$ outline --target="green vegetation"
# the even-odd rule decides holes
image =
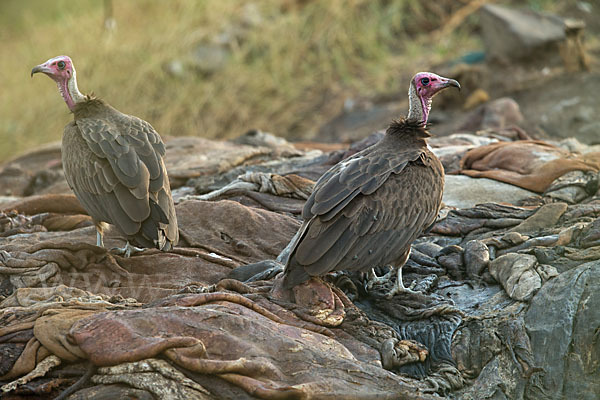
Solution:
[[[251,128],[258,128],[291,138],[311,137],[320,124],[339,113],[345,98],[383,93],[404,93],[407,80],[413,73],[478,47],[469,34],[469,23],[439,40],[429,34],[465,3],[458,1],[424,2],[417,0],[257,0],[252,2],[237,0],[155,0],[113,1],[117,29],[109,33],[104,28],[105,3],[98,0],[29,0],[3,0],[0,4],[0,57],[2,61],[0,95],[0,160],[14,156],[32,146],[60,139],[64,125],[72,118],[52,82],[44,76],[29,77],[30,68],[56,55],[67,54],[73,58],[78,73],[79,87],[84,93],[92,91],[122,111],[149,120],[162,135],[198,135],[211,138],[234,137]],[[224,48],[224,62],[212,73],[199,71],[192,57],[198,46],[217,46]]]

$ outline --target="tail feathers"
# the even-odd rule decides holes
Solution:
[[[291,288],[307,281],[310,279],[310,276],[302,266],[298,265],[290,265],[288,264],[284,270],[283,283],[283,289],[291,289]]]
[[[159,222],[164,224],[168,224],[169,220],[167,216],[158,203],[156,203],[151,197],[149,200],[151,213],[150,215],[150,219],[154,221]]]
[[[153,199],[149,199],[151,212],[149,217],[142,222],[140,230],[134,239],[140,245],[147,248],[157,248],[163,251],[168,251],[172,249],[172,244],[170,240],[168,240],[166,232],[169,224],[169,219],[165,213],[158,204]]]

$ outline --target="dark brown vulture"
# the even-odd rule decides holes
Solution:
[[[103,247],[103,233],[106,223],[114,225],[129,239],[122,252],[127,256],[137,249],[130,245],[129,241],[136,245],[148,248],[155,247],[166,252],[177,244],[179,236],[175,210],[166,169],[164,163],[165,147],[159,135],[149,123],[134,116],[123,114],[102,100],[89,95],[81,94],[77,86],[75,69],[69,56],[57,56],[33,68],[31,74],[42,72],[55,81],[61,94],[74,116],[74,120],[65,126],[62,143],[62,159],[66,180],[78,199],[94,221],[97,231],[97,245]]]
[[[408,116],[391,124],[382,140],[376,144],[336,164],[317,181],[312,194],[305,204],[302,215],[305,222],[290,244],[290,254],[284,270],[283,287],[287,289],[302,283],[314,276],[320,276],[332,271],[341,270],[371,272],[371,283],[379,279],[371,268],[390,265],[398,269],[396,284],[390,295],[408,290],[402,283],[401,268],[409,257],[412,242],[428,227],[434,223],[440,209],[444,184],[444,174],[443,167],[437,158],[428,148],[426,140],[429,136],[426,126],[433,96],[445,88],[452,86],[461,88],[457,81],[426,72],[415,74],[410,82]]]

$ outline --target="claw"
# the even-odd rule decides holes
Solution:
[[[402,268],[399,268],[397,272],[397,279],[394,286],[391,291],[387,293],[386,297],[391,298],[395,295],[404,293],[419,294],[421,293],[412,289],[416,286],[416,281],[413,281],[408,288],[404,286],[402,278]]]
[[[122,248],[120,248],[116,247],[111,249],[111,252],[114,252],[115,254],[123,256],[124,258],[128,258],[133,254],[135,254],[144,250],[143,248],[136,247],[132,245],[127,241],[126,245]]]
[[[366,281],[365,286],[365,290],[367,291],[373,288],[375,285],[384,284],[388,282],[392,275],[394,270],[393,268],[384,275],[380,277],[378,277],[373,268],[369,271],[367,283]]]

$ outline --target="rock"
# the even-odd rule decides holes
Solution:
[[[375,131],[385,129],[391,120],[405,113],[406,108],[406,104],[400,102],[390,103],[374,104],[370,103],[355,107],[349,111],[342,110],[338,115],[320,127],[318,133],[315,137],[322,141],[333,142],[340,142],[357,141],[369,135]]]
[[[576,137],[583,143],[592,144],[590,151],[598,151],[598,125],[600,125],[600,116],[597,112],[590,117],[587,112],[581,113],[581,108],[591,107],[594,111],[599,109],[600,100],[597,95],[597,89],[600,84],[600,74],[589,72],[579,72],[567,75],[561,74],[542,81],[530,90],[519,93],[514,96],[521,105],[522,113],[528,117],[525,125],[532,131],[538,127],[550,137],[556,139]],[[594,118],[590,121],[584,120],[588,118]]]
[[[296,214],[301,214],[305,202],[313,190],[314,182],[294,174],[289,174],[282,176],[277,174],[257,172],[247,172],[223,187],[202,195],[190,194],[179,198],[179,201],[192,200],[208,200],[213,201],[223,199],[233,199],[241,204],[272,211]]]
[[[500,129],[520,124],[524,119],[520,111],[519,105],[512,98],[500,98],[489,103],[482,107],[483,114],[481,124],[481,129]]]
[[[36,148],[26,153],[4,163],[0,169],[0,196],[21,196],[35,194],[32,189],[43,189],[56,181],[52,179],[44,179],[43,174],[53,175],[57,174],[62,175],[60,142],[53,142]],[[65,189],[70,191],[66,185]]]
[[[546,196],[559,201],[563,201],[570,204],[574,204],[580,202],[585,199],[589,196],[585,189],[585,188],[573,185],[572,186],[568,186],[555,190],[546,192]],[[575,172],[580,172],[579,170]]]
[[[529,10],[520,10],[512,9],[499,5],[485,4],[480,10],[482,36],[486,52],[490,59],[499,59],[505,61],[520,59],[534,60],[536,56],[553,54],[557,57],[558,44],[566,39],[564,22],[558,16],[545,15]]]
[[[490,100],[490,95],[484,90],[480,88],[471,93],[465,101],[464,106],[463,104],[463,109],[468,110],[487,102]]]
[[[537,290],[541,287],[542,281],[540,276],[534,268],[538,262],[535,256],[527,254],[510,253],[505,255],[501,256],[490,262],[489,267],[490,274],[502,285],[509,296],[515,300],[526,301],[530,299]]]
[[[493,203],[484,203],[471,208],[448,210],[442,218],[431,228],[430,232],[450,236],[458,236],[475,235],[484,231],[490,231],[496,229],[508,228],[519,224],[524,219],[533,214],[533,210],[521,207],[503,204]]]
[[[251,207],[246,207],[234,201],[224,200],[215,202],[205,201],[187,201],[180,203],[177,207],[177,216],[180,223],[180,239],[193,247],[209,248],[216,253],[241,263],[251,263],[269,259],[275,259],[301,225],[297,220],[287,216]]]
[[[582,399],[596,399],[600,390],[600,383],[598,366],[600,362],[600,351],[598,339],[598,324],[600,320],[600,293],[597,289],[600,285],[600,262],[593,261],[563,273],[543,286],[531,301],[531,305],[525,314],[524,319],[531,343],[535,361],[538,365],[543,366],[544,371],[534,375],[527,384],[525,391],[525,398],[544,400],[561,398]]]
[[[524,378],[540,368],[533,366],[533,357],[528,336],[521,318],[515,319],[505,311],[496,310],[480,320],[476,319],[465,323],[457,333],[453,347],[453,351],[457,356],[457,362],[462,373],[469,377],[474,378],[473,384],[456,394],[456,398],[463,400],[498,399],[522,399],[523,384]]]
[[[433,137],[428,140],[428,142],[433,149],[434,154],[439,157],[437,151],[441,151],[449,147],[457,147],[461,146],[478,147],[498,142],[497,139],[486,136],[482,136],[478,134],[464,133],[455,133],[450,135],[441,137]]]
[[[264,18],[258,5],[255,3],[250,2],[245,4],[242,9],[242,16],[241,21],[245,28],[250,28],[261,25],[264,21]]]
[[[22,196],[29,186],[29,183],[31,179],[31,175],[24,171],[19,164],[8,164],[0,172],[0,195],[7,196]]]
[[[149,358],[138,362],[124,363],[114,366],[102,367],[97,370],[91,379],[92,383],[110,385],[119,384],[138,389],[138,392],[131,393],[115,391],[111,394],[118,396],[112,398],[124,398],[117,395],[124,395],[128,398],[137,398],[137,394],[148,398],[168,398],[174,400],[184,400],[188,399],[201,400],[209,400],[214,397],[203,387],[188,377],[164,360]],[[97,393],[92,392],[88,394],[103,395],[111,395],[110,391]]]
[[[536,270],[542,280],[543,283],[559,275],[558,271],[557,270],[554,266],[548,265],[541,264],[537,265]]]
[[[229,51],[223,46],[216,44],[203,44],[198,46],[197,46],[190,56],[190,65],[200,73],[205,74],[212,74],[221,70],[224,66],[229,56]]]
[[[576,5],[577,8],[581,11],[589,14],[592,13],[593,8],[591,3],[586,1],[578,1]]]
[[[466,268],[467,276],[471,278],[479,277],[483,271],[488,265],[490,261],[489,249],[484,243],[478,240],[471,240],[464,245],[464,259]]]
[[[277,150],[284,155],[288,157],[291,156],[299,156],[304,155],[302,151],[296,149],[293,145],[283,138],[274,135],[270,133],[255,129],[252,129],[231,141],[234,143],[247,145],[268,147]]]
[[[597,191],[599,186],[598,175],[596,172],[590,171],[571,171],[558,178],[548,187],[544,193],[544,195],[556,200],[564,201],[570,204],[578,203],[590,196],[593,196]]]
[[[447,206],[461,208],[469,208],[482,203],[500,201],[511,204],[517,204],[526,199],[537,196],[536,193],[506,183],[484,178],[477,179],[462,175],[447,175],[445,178],[445,187],[443,197],[443,203]]]
[[[421,252],[422,253],[434,258],[439,254],[443,247],[437,244],[430,242],[423,242],[419,243],[414,243],[412,247],[412,248],[417,250]]]
[[[554,226],[567,209],[568,205],[565,203],[551,203],[543,206],[538,209],[537,212],[515,227],[510,230],[515,232],[522,233],[522,234],[537,231]]]
[[[519,104],[511,98],[503,97],[481,105],[463,117],[457,127],[457,131],[477,131],[487,129],[501,129],[508,128],[520,124],[525,120],[520,110]]]
[[[600,145],[597,144],[593,145],[589,145],[581,142],[575,137],[570,137],[558,141],[556,140],[548,140],[549,143],[556,145],[556,146],[573,153],[580,153],[582,154],[596,152],[600,152]]]
[[[104,399],[126,399],[149,400],[154,400],[155,398],[149,391],[136,389],[129,386],[114,384],[108,385],[99,385],[86,388],[78,391],[69,397],[70,400]]]
[[[20,197],[12,196],[0,196],[0,209],[5,209],[5,205],[8,204],[12,203],[16,201],[20,200]]]
[[[438,263],[448,271],[448,273],[453,279],[458,280],[463,278],[464,265],[463,258],[463,250],[460,246],[452,245],[446,247],[441,250],[437,258]]]
[[[229,170],[250,160],[254,162],[261,157],[267,158],[274,152],[271,148],[237,144],[228,142],[215,141],[197,137],[179,137],[170,139],[166,143],[167,150],[165,160],[172,189],[183,185],[190,178],[208,175],[212,175]]]
[[[184,78],[186,75],[186,69],[184,64],[181,60],[175,59],[177,60],[172,60],[163,65],[163,67],[164,71],[173,76],[179,78]]]
[[[596,246],[600,246],[600,219],[596,219],[591,223],[587,224],[582,230],[580,234],[577,238],[577,243],[578,247],[587,248]]]

